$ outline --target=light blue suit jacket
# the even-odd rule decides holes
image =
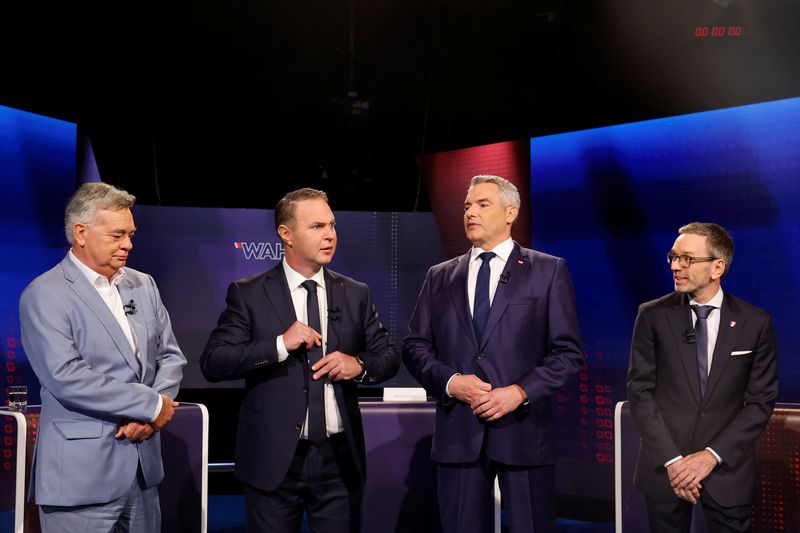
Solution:
[[[156,486],[163,477],[159,433],[139,443],[113,438],[119,425],[125,419],[148,421],[154,416],[160,394],[176,397],[186,361],[173,334],[170,320],[153,279],[148,275],[126,267],[126,278],[118,286],[123,303],[134,302],[135,312],[127,315],[140,353],[141,365],[116,319],[94,288],[68,256],[55,267],[37,278],[24,290],[20,302],[21,337],[25,351],[41,385],[42,408],[32,474],[31,497],[40,505],[74,506],[109,502],[123,495],[133,484],[140,463],[147,486]]]

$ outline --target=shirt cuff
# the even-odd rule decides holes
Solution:
[[[664,466],[665,468],[669,466],[679,460],[683,458],[682,454],[670,460],[664,464]]]
[[[712,454],[717,460],[719,465],[723,463],[723,461],[719,455],[710,447],[706,447],[705,449],[712,453]]]
[[[288,350],[286,349],[285,344],[283,339],[283,335],[279,335],[276,340],[277,356],[278,362],[283,362],[288,358],[289,354]]]
[[[446,395],[452,398],[453,397],[450,393],[449,391],[449,387],[450,383],[454,377],[462,375],[459,373],[454,373],[448,380],[445,389]]]
[[[161,394],[158,394],[158,400],[156,408],[154,414],[150,420],[150,422],[155,422],[159,415],[162,409],[163,405],[163,398]]]

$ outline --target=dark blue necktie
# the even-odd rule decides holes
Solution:
[[[696,352],[698,363],[698,370],[699,374],[701,395],[704,395],[708,377],[708,336],[707,319],[710,313],[715,307],[709,306],[691,305],[695,313],[697,318],[695,325],[695,330]]]
[[[307,431],[309,440],[316,445],[322,442],[326,439],[324,396],[324,379],[315,380],[310,376],[314,373],[309,368],[322,358],[322,347],[314,345],[308,352],[309,377],[308,398],[308,426]],[[307,292],[307,305],[308,325],[316,331],[322,334],[317,294],[317,283],[312,280],[307,280],[302,283]]]
[[[482,261],[477,277],[473,306],[473,324],[477,340],[480,344],[482,340],[488,318],[490,307],[489,286],[490,288],[490,260],[497,255],[493,252],[483,252],[478,256]]]

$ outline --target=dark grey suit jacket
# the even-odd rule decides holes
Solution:
[[[771,416],[778,391],[777,352],[771,317],[765,312],[729,294],[724,294],[719,331],[705,393],[701,399],[696,352],[686,333],[693,331],[691,311],[687,294],[673,293],[640,306],[634,329],[627,382],[627,394],[634,420],[641,435],[641,444],[635,472],[635,485],[649,497],[667,502],[677,498],[670,486],[664,463],[680,455],[686,456],[709,446],[722,457],[723,463],[715,469],[703,483],[704,489],[722,506],[742,506],[752,503],[755,489],[755,467],[754,444]]]

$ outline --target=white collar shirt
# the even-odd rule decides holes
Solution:
[[[137,348],[135,339],[127,316],[126,316],[118,286],[126,278],[126,273],[124,267],[119,269],[112,277],[111,280],[93,270],[78,259],[70,249],[69,257],[97,292],[112,314],[122,330],[138,360],[141,358]]]
[[[284,258],[283,265],[286,278],[297,320],[308,325],[307,300],[307,292],[302,284],[307,278],[292,269]],[[328,435],[339,433],[343,431],[342,419],[336,401],[333,384],[326,379],[324,392],[326,427]],[[324,273],[324,269],[320,268],[310,279],[317,283],[317,295],[321,328],[323,356],[327,354],[327,331],[328,327],[327,314],[327,296]],[[281,335],[278,339],[279,354],[282,350],[289,356]],[[302,439],[307,437],[308,412],[301,434]]]
[[[500,277],[513,249],[514,245],[513,239],[509,237],[508,239],[495,246],[491,251],[497,254],[490,261],[490,288],[489,292],[490,306],[494,297]],[[474,302],[475,288],[477,281],[478,272],[482,263],[478,256],[486,250],[477,247],[472,247],[470,254],[467,289],[470,312],[472,315],[474,308]]]

